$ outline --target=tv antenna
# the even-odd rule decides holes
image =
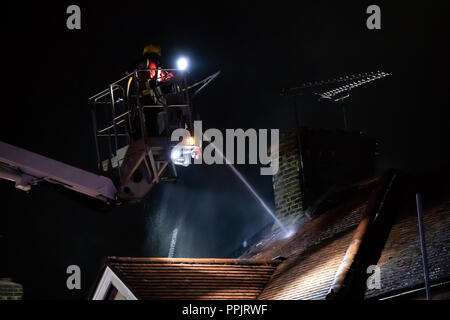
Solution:
[[[344,120],[344,126],[347,131],[348,128],[347,113],[344,101],[349,97],[352,90],[377,80],[390,76],[390,74],[382,71],[373,72],[351,75],[319,81],[304,83],[299,86],[288,88],[284,88],[280,91],[282,96],[291,96],[308,95],[312,94],[318,97],[318,101],[330,101],[336,103],[340,103],[342,107]],[[331,87],[329,86],[341,84],[338,87]],[[325,85],[329,89],[324,90]]]

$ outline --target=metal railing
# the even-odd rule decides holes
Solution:
[[[178,69],[153,69],[137,70],[110,84],[108,88],[101,91],[88,98],[92,105],[92,117],[98,167],[102,169],[102,160],[109,160],[108,168],[113,167],[112,163],[112,159],[116,157],[118,170],[120,176],[120,161],[124,159],[118,159],[118,150],[123,147],[130,144],[131,140],[130,131],[134,129],[134,125],[131,120],[132,113],[139,118],[140,135],[144,138],[148,137],[145,121],[144,109],[151,108],[162,108],[167,110],[169,108],[189,108],[188,114],[190,115],[190,107],[188,90],[185,71],[177,73]],[[140,80],[140,74],[155,71],[157,76],[156,81],[160,83],[173,83],[180,87],[179,94],[183,97],[182,100],[185,103],[169,105],[160,100],[158,104],[144,105],[141,100]],[[100,106],[104,107],[104,123],[99,126],[97,114]],[[99,142],[100,138],[106,138],[106,148],[103,141],[101,149]],[[129,91],[134,84],[134,94]],[[168,74],[174,72],[173,76],[168,78]],[[164,78],[169,81],[159,81]],[[133,112],[130,105],[133,102]],[[120,140],[124,138],[125,142]],[[122,108],[118,108],[119,104]]]

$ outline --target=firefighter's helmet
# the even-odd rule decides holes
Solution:
[[[150,45],[145,46],[143,50],[143,55],[150,54],[157,54],[155,55],[161,56],[161,50],[160,46],[152,44],[148,44]]]

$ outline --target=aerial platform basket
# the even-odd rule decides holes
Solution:
[[[120,198],[130,200],[142,198],[154,184],[162,180],[175,179],[177,174],[175,167],[170,160],[170,149],[177,143],[170,140],[173,129],[184,128],[193,133],[193,115],[186,79],[186,73],[173,69],[157,69],[158,76],[171,73],[170,78],[160,82],[156,79],[153,86],[147,95],[143,94],[143,83],[142,79],[149,70],[138,70],[124,77],[113,83],[106,89],[89,98],[92,105],[92,117],[98,166],[101,173],[111,178],[119,188]]]

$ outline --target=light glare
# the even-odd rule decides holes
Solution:
[[[181,156],[181,151],[178,149],[173,149],[171,153],[171,156],[172,160],[175,160],[180,158]]]
[[[188,66],[188,60],[186,58],[182,57],[178,59],[177,64],[178,69],[182,70],[186,70]]]

